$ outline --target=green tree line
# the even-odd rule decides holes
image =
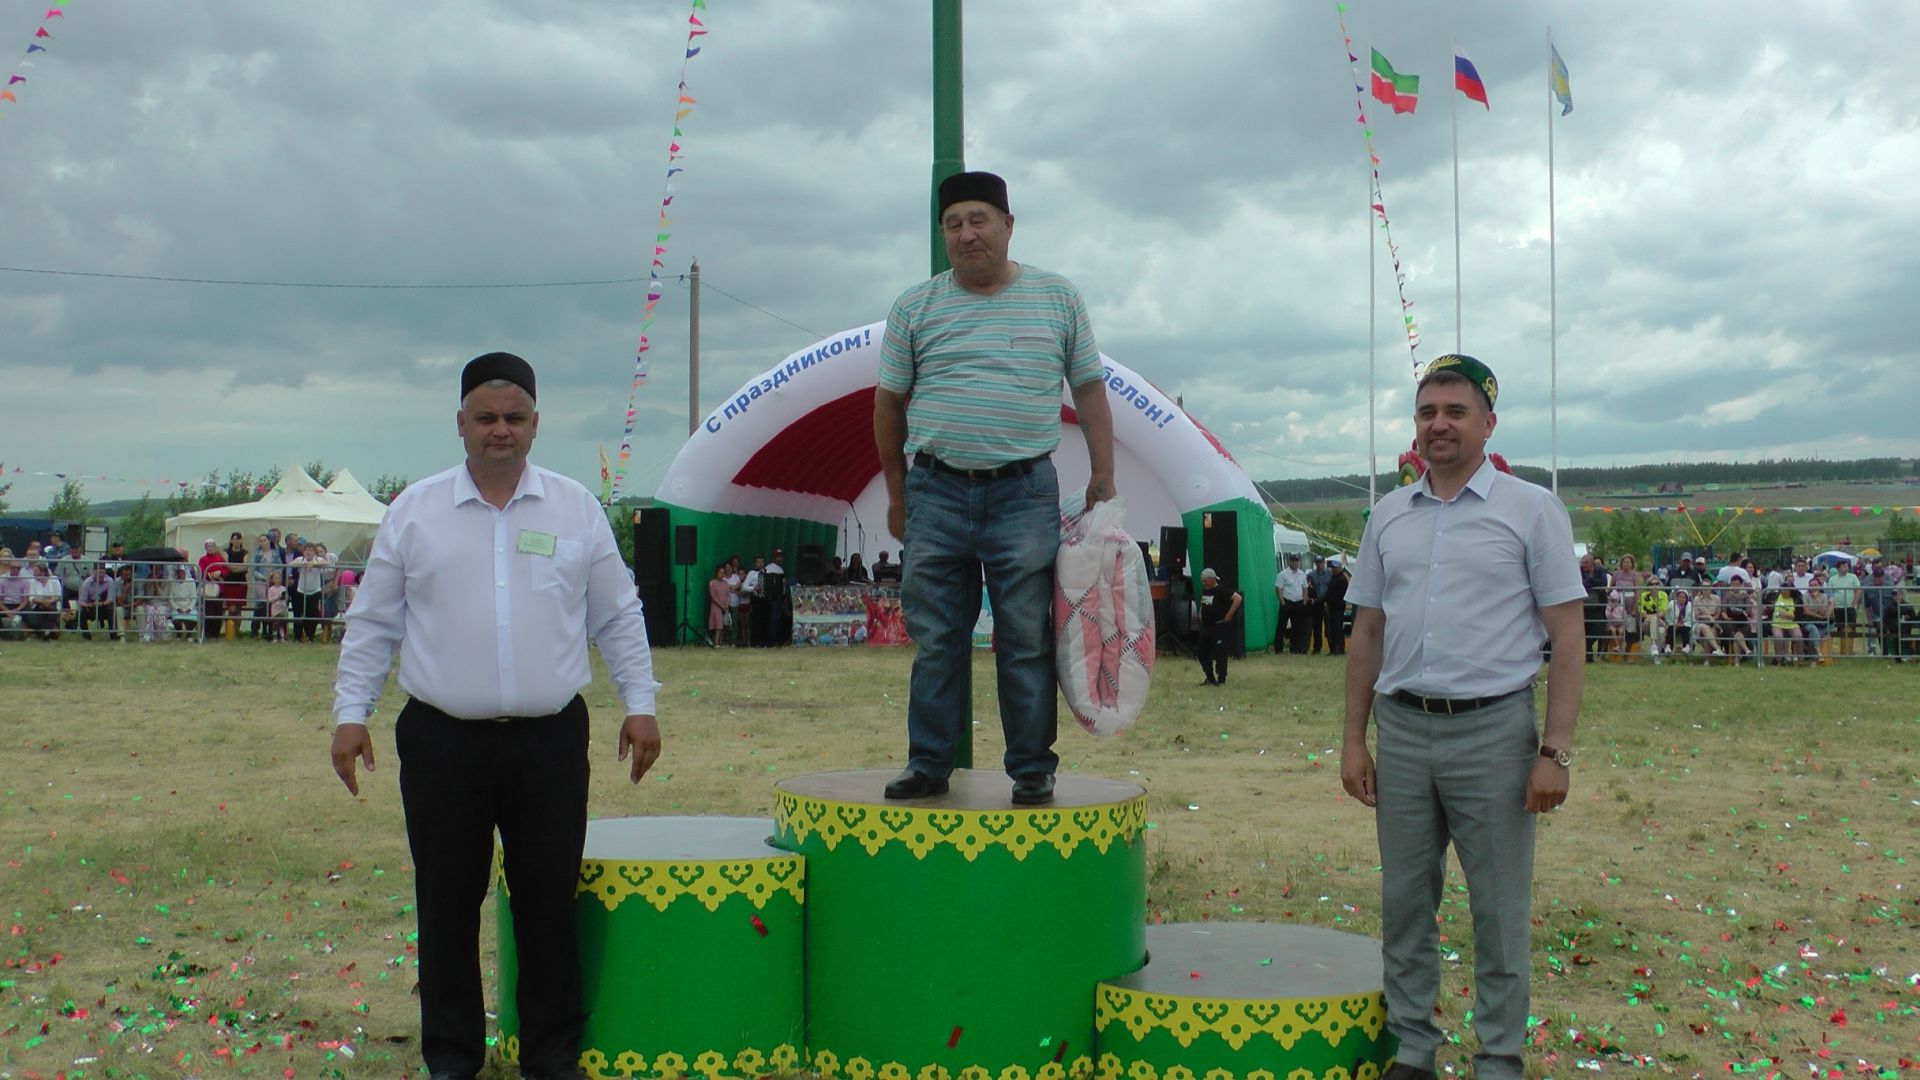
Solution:
[[[1770,459],[1752,463],[1699,462],[1673,462],[1630,466],[1561,468],[1560,489],[1622,490],[1676,481],[1693,488],[1705,484],[1745,484],[1787,482],[1864,482],[1896,480],[1914,473],[1913,460],[1885,457],[1837,461],[1821,459]],[[1271,501],[1284,503],[1326,501],[1363,496],[1368,486],[1364,473],[1311,479],[1262,481],[1259,486]],[[1514,465],[1515,474],[1546,487],[1551,481],[1550,470],[1528,465]],[[1397,482],[1397,471],[1379,474],[1375,480],[1376,491],[1390,490]]]

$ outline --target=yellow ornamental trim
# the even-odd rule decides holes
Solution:
[[[1162,1071],[1149,1062],[1138,1061],[1122,1064],[1118,1058],[1103,1053],[1100,1064],[1090,1080],[1192,1080],[1194,1073],[1189,1067],[1174,1065]],[[1284,1080],[1379,1080],[1383,1071],[1378,1064],[1363,1062],[1353,1069],[1334,1065],[1321,1074],[1306,1068],[1291,1069]],[[1252,1070],[1244,1074],[1237,1074],[1229,1070],[1216,1068],[1207,1071],[1203,1080],[1275,1080],[1272,1071],[1261,1069]]]
[[[690,897],[712,912],[729,896],[743,895],[757,908],[764,908],[770,898],[785,892],[797,903],[804,903],[804,861],[799,855],[741,861],[627,862],[608,860],[583,860],[575,894],[594,894],[611,913],[628,898],[639,897],[661,912],[683,897]]]
[[[1032,1072],[1018,1065],[1008,1065],[997,1073],[979,1065],[967,1066],[954,1073],[937,1064],[928,1064],[915,1072],[899,1062],[885,1062],[877,1065],[863,1057],[849,1057],[844,1063],[830,1050],[815,1051],[811,1062],[814,1073],[829,1080],[962,1080],[1094,1080],[1094,1065],[1090,1056],[1081,1056],[1062,1063],[1047,1063]]]
[[[830,852],[843,841],[852,840],[873,856],[890,844],[901,844],[918,860],[938,847],[954,847],[969,862],[989,848],[1002,847],[1021,861],[1038,846],[1049,845],[1068,858],[1082,843],[1104,854],[1115,840],[1131,844],[1145,830],[1147,805],[1145,794],[1119,803],[1068,810],[1049,809],[996,811],[923,809],[910,807],[873,807],[818,798],[776,790],[775,829],[790,832],[795,843],[802,843],[815,834]],[[983,1080],[1032,1080],[1028,1078],[988,1077]]]
[[[708,1080],[724,1077],[757,1078],[767,1075],[769,1065],[775,1071],[790,1072],[800,1059],[798,1049],[790,1044],[780,1044],[765,1052],[752,1048],[739,1051],[730,1060],[723,1052],[710,1050],[697,1053],[691,1063],[678,1052],[664,1052],[650,1062],[642,1055],[631,1050],[622,1051],[610,1058],[601,1050],[593,1047],[582,1052],[577,1065],[591,1080],[629,1080],[633,1077],[651,1075],[664,1080],[686,1077],[689,1071]],[[511,1063],[519,1062],[520,1042],[518,1036],[508,1036],[501,1041],[502,1056]]]
[[[1138,1042],[1155,1029],[1168,1032],[1185,1048],[1203,1033],[1217,1035],[1236,1051],[1257,1035],[1273,1039],[1284,1050],[1291,1050],[1304,1035],[1317,1034],[1330,1045],[1336,1045],[1355,1027],[1362,1029],[1369,1038],[1377,1038],[1387,1021],[1383,995],[1372,993],[1334,998],[1245,1000],[1180,997],[1102,985],[1096,999],[1096,1032],[1103,1032],[1118,1023]],[[1140,1075],[1141,1062],[1134,1062],[1126,1069],[1127,1080],[1195,1080],[1186,1076]],[[1288,1076],[1287,1080],[1324,1080],[1328,1078]],[[1204,1080],[1238,1080],[1208,1075]]]

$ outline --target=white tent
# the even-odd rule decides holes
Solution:
[[[345,470],[335,480],[336,491],[325,487],[296,465],[284,470],[279,481],[257,502],[196,511],[169,518],[166,523],[165,544],[197,554],[204,539],[213,539],[224,549],[230,533],[240,531],[250,552],[256,536],[276,527],[285,535],[289,532],[326,545],[331,553],[344,554],[357,545],[364,550],[384,517],[385,509]]]

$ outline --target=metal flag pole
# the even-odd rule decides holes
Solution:
[[[1547,66],[1548,161],[1550,298],[1550,415],[1551,491],[1558,496],[1557,425],[1557,264],[1555,243],[1554,128],[1555,77],[1551,31],[1549,26],[1547,35],[1549,47]]]
[[[1369,147],[1368,153],[1367,204],[1365,218],[1369,243],[1368,274],[1369,289],[1368,308],[1368,483],[1369,508],[1377,502],[1376,485],[1377,464],[1375,434],[1375,405],[1376,383],[1375,369],[1376,307],[1377,288],[1376,279],[1376,251],[1375,228],[1372,223],[1374,199],[1374,170]]]
[[[1461,318],[1462,304],[1459,190],[1457,121],[1457,103],[1458,93],[1447,93],[1450,104],[1450,122],[1452,134],[1453,230],[1456,282],[1456,353],[1463,351]],[[1458,56],[1457,40],[1454,44],[1454,54]]]

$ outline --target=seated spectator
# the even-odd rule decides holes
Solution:
[[[1665,619],[1666,631],[1664,642],[1666,650],[1671,653],[1684,654],[1692,652],[1693,628],[1696,616],[1690,587],[1675,588]]]
[[[1720,600],[1713,584],[1705,584],[1695,591],[1688,608],[1690,619],[1691,652],[1696,655],[1710,657],[1722,655],[1718,631],[1720,623]]]
[[[1669,584],[1676,588],[1696,589],[1701,582],[1701,571],[1696,569],[1692,553],[1688,552],[1682,554],[1669,579]]]
[[[42,556],[51,564],[67,557],[71,549],[61,534],[57,531],[49,534],[47,541],[43,544],[41,550]]]
[[[846,572],[841,557],[836,555],[831,559],[830,564],[825,574],[823,584],[831,586],[843,585],[846,581]]]
[[[1749,643],[1757,644],[1753,629],[1755,610],[1752,590],[1738,578],[1721,587],[1720,616],[1716,629],[1721,647],[1727,655],[1737,660],[1749,654]]]
[[[1861,608],[1869,654],[1896,655],[1898,601],[1893,589],[1886,583],[1885,568],[1875,563],[1866,583],[1861,589]]]
[[[53,640],[58,630],[63,604],[63,593],[58,579],[53,576],[45,559],[33,563],[24,623],[28,632],[45,640]]]
[[[25,637],[25,619],[32,590],[31,578],[20,561],[12,557],[11,550],[0,549],[0,583],[0,635],[15,640]]]
[[[1667,592],[1656,583],[1649,582],[1643,587],[1638,600],[1638,614],[1640,622],[1641,636],[1656,664],[1660,662],[1663,643],[1666,639],[1665,623],[1669,605]]]
[[[889,552],[883,550],[878,555],[872,570],[873,582],[877,584],[891,584],[898,585],[901,580],[901,565],[890,560]]]
[[[167,594],[169,610],[174,629],[180,637],[189,638],[195,636],[200,622],[202,598],[201,586],[193,579],[185,564],[172,566],[172,576],[167,582]]]
[[[95,564],[93,573],[81,583],[78,599],[78,625],[84,637],[91,642],[93,627],[100,626],[109,640],[115,639],[114,614],[117,584],[105,564]]]
[[[1824,574],[1816,572],[1810,575],[1810,586],[1804,595],[1800,613],[1800,625],[1805,641],[1805,653],[1819,663],[1826,663],[1830,661],[1823,648],[1827,638],[1834,609],[1832,599],[1827,593]]]
[[[845,584],[866,584],[871,582],[860,552],[854,552],[849,555],[845,573]]]
[[[1774,653],[1772,661],[1775,665],[1797,662],[1803,638],[1799,623],[1800,596],[1797,589],[1783,588],[1775,592],[1771,608],[1771,636],[1774,642]]]

